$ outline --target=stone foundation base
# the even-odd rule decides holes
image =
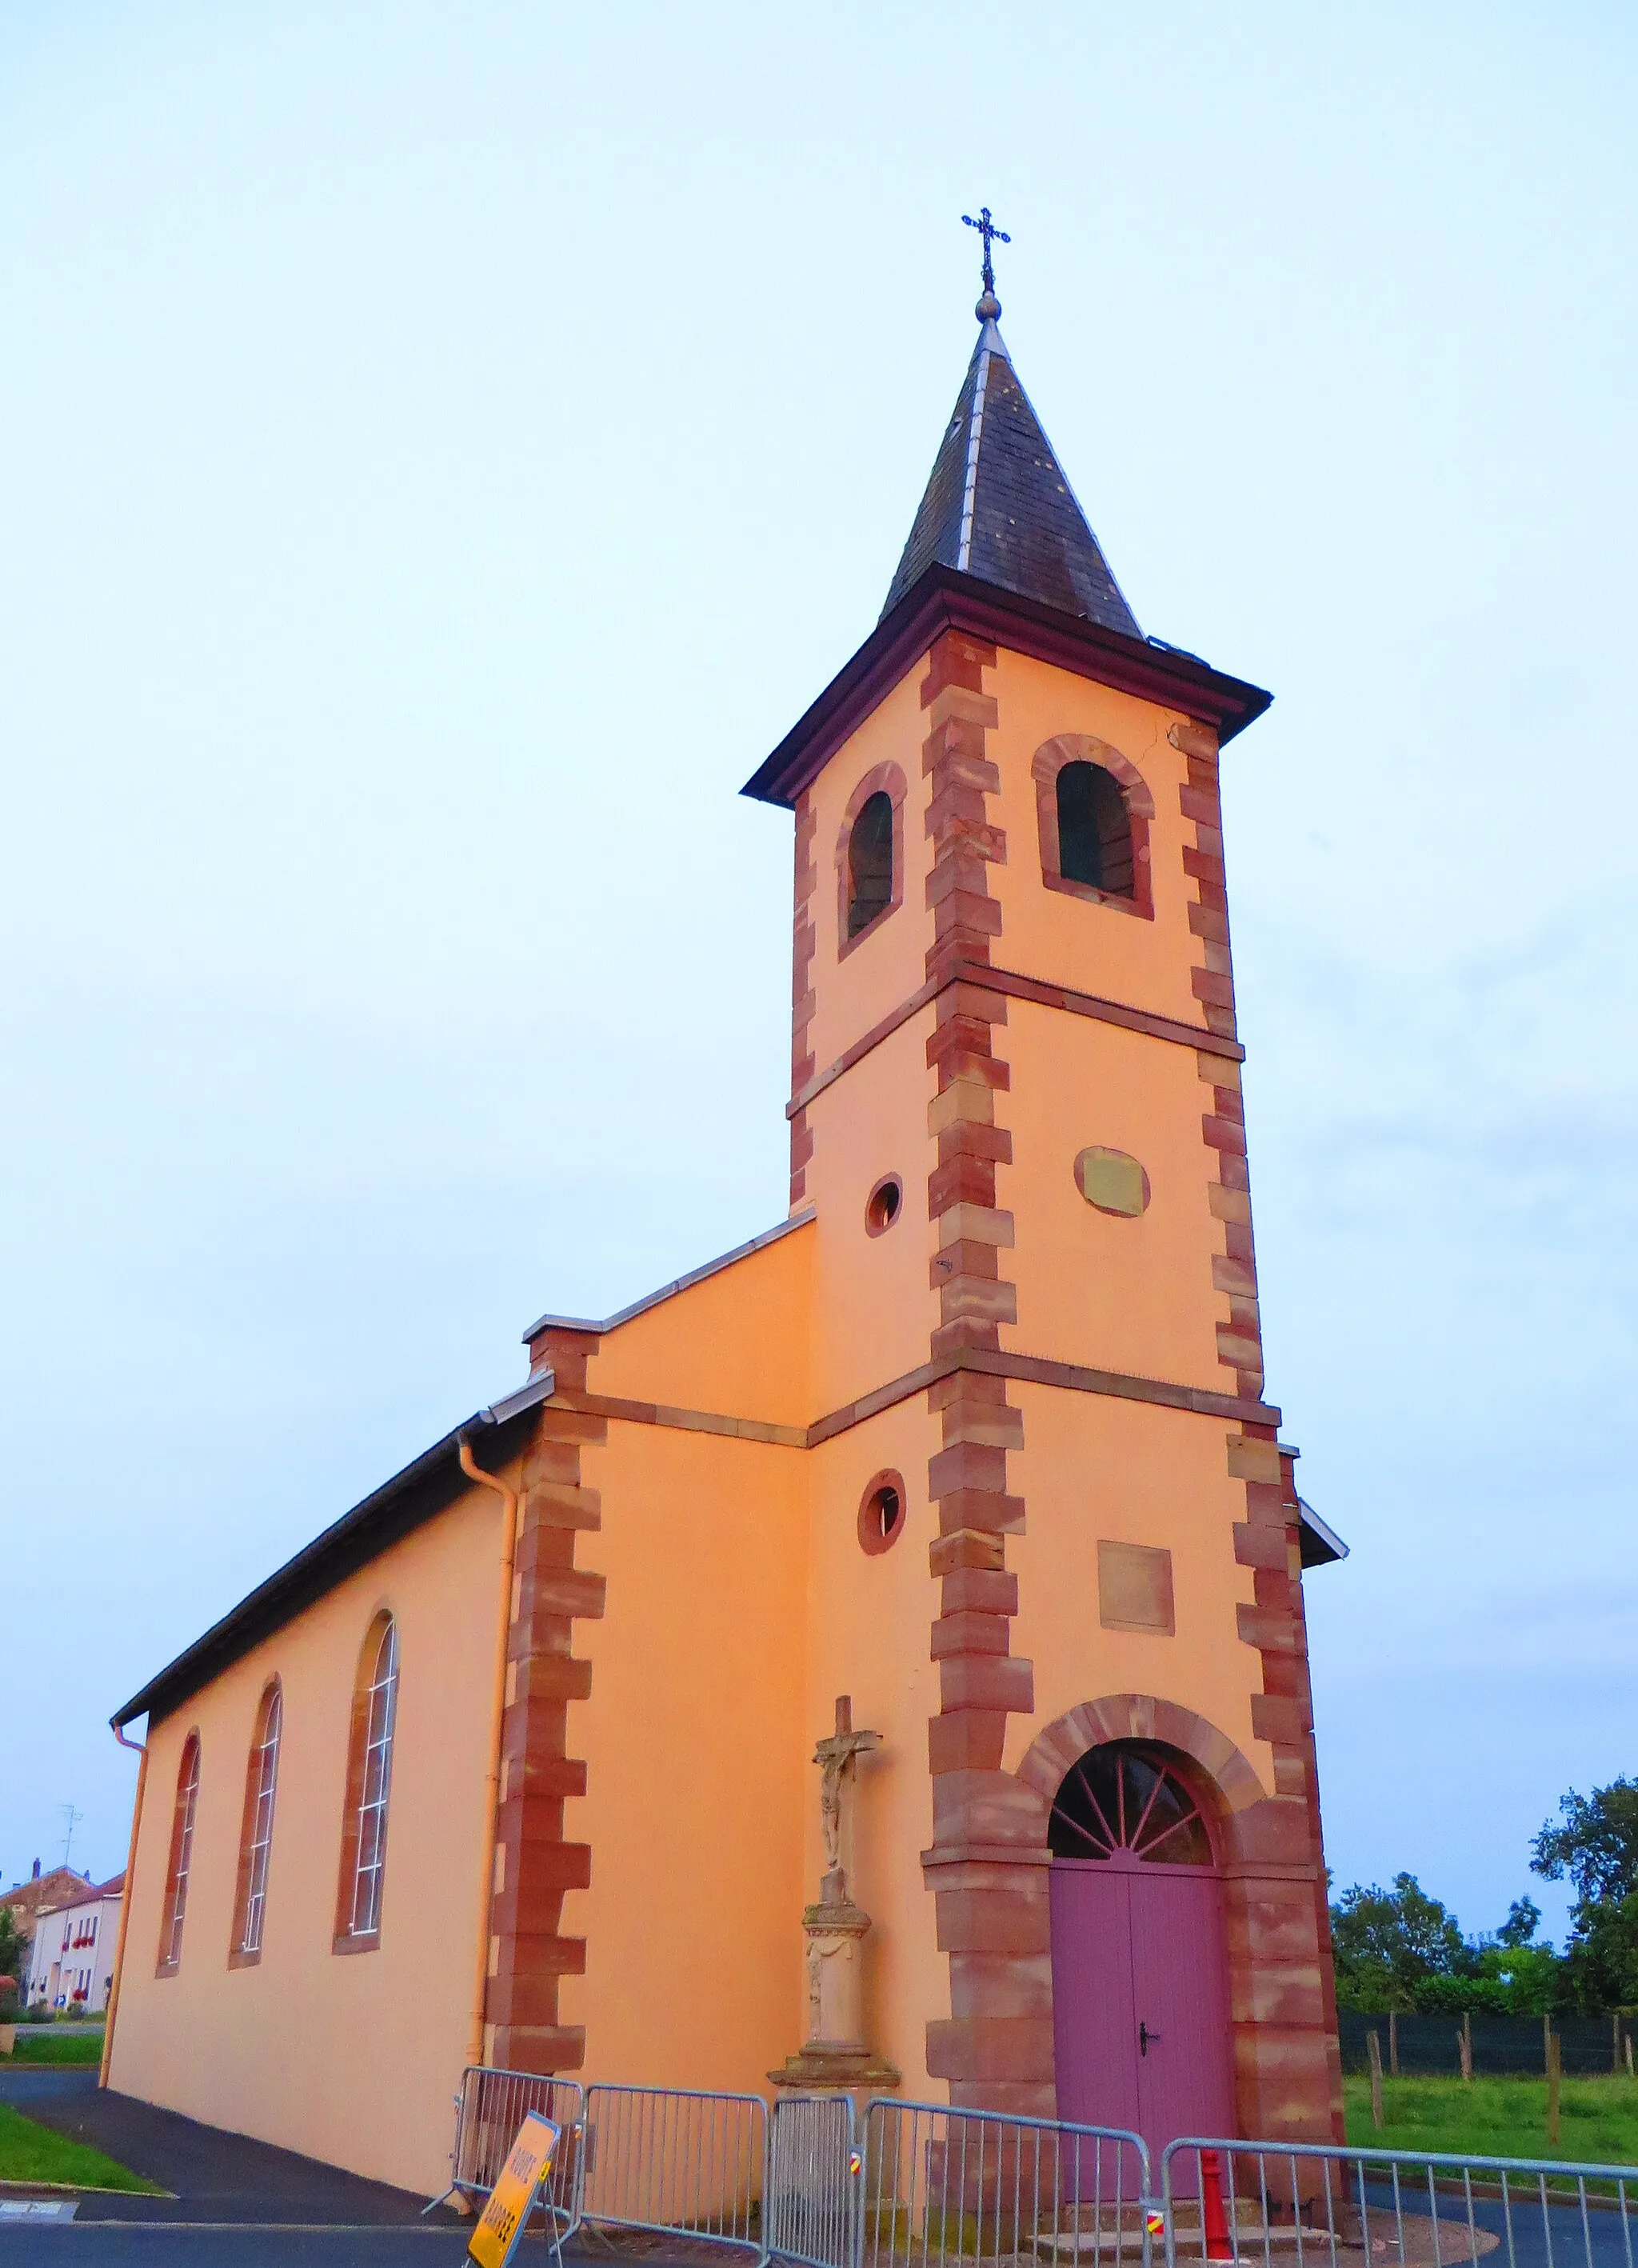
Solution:
[[[775,2088],[804,2094],[828,2093],[867,2095],[894,2091],[902,2082],[900,2071],[867,2051],[811,2044],[767,2075]]]

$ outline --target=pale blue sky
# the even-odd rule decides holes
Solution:
[[[1637,23],[1627,5],[754,7],[8,4],[0,14],[0,749],[4,750],[5,1638],[0,1648],[0,1878],[53,1855],[62,1800],[85,1811],[75,1855],[100,1874],[121,1864],[134,1771],[105,1728],[112,1707],[311,1534],[523,1370],[518,1333],[544,1307],[600,1314],[775,1220],[783,1211],[790,826],[735,791],[874,622],[971,344],[975,244],[958,217],[988,200],[1004,225],[1003,326],[1022,374],[1143,626],[1274,688],[1274,710],[1230,753],[1224,794],[1269,1369],[1308,1494],[1355,1550],[1309,1585],[1328,1852],[1342,1882],[1412,1867],[1478,1929],[1527,1885],[1525,1842],[1563,1790],[1638,1766],[1631,1458],[1634,1263],[1630,644],[1638,581],[1632,401]]]

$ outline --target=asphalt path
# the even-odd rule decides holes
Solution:
[[[1638,2259],[1638,2227],[1630,2210],[1625,2217],[1613,2203],[1589,2202],[1584,2213],[1574,2198],[1543,2205],[1539,2193],[1525,2186],[1515,2191],[1506,2205],[1499,2198],[1474,2198],[1471,2211],[1476,2228],[1496,2234],[1500,2246],[1483,2257],[1489,2268],[1634,2268]],[[1371,2236],[1392,2239],[1391,2192],[1370,2183],[1366,2191],[1372,2207]],[[1438,2195],[1437,2208],[1441,2220],[1465,2222],[1467,2217],[1463,2198],[1447,2193]],[[1413,2183],[1407,2183],[1402,2192],[1406,2211],[1427,2210],[1426,2190],[1418,2200]]]
[[[7,2268],[166,2268],[173,2263],[176,2268],[434,2268],[466,2259],[466,2238],[458,2232],[385,2226],[364,2228],[320,2228],[256,2225],[147,2224],[76,2220],[67,2223],[0,2225],[0,2261]],[[531,2237],[521,2257],[533,2268],[547,2268],[553,2257],[546,2243]]]
[[[163,2198],[82,2194],[76,2224],[97,2221],[225,2223],[364,2227],[424,2225],[420,2219],[425,2198],[345,2172],[312,2158],[221,2130],[98,2086],[94,2069],[22,2066],[0,2073],[0,2099],[40,2123],[90,2145],[173,2194]],[[444,2209],[431,2218],[447,2232],[460,2228],[459,2217]],[[14,2224],[4,2226],[7,2239],[19,2233]],[[46,2228],[28,2232],[36,2236],[57,2233]]]
[[[0,2268],[436,2268],[464,2259],[471,2223],[444,2207],[423,2218],[424,2197],[354,2176],[315,2160],[220,2130],[97,2087],[94,2069],[15,2066],[0,2072],[0,2099],[34,2120],[94,2146],[173,2194],[155,2198],[80,2193],[71,2220],[0,2216]],[[545,2235],[530,2233],[518,2256],[533,2268],[555,2268],[555,2255]],[[607,2250],[567,2249],[564,2268],[610,2268]],[[643,2268],[665,2268],[657,2251]]]

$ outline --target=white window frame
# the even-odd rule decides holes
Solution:
[[[396,1621],[388,1616],[379,1641],[368,1693],[362,1779],[356,1823],[356,1852],[349,1930],[354,1937],[375,1936],[379,1931],[399,1668]]]
[[[180,1792],[183,1810],[175,1873],[169,1886],[170,1895],[165,1950],[161,1966],[170,1970],[179,1967],[180,1963],[201,1769],[202,1746],[196,1737],[190,1734],[191,1768],[188,1778]]]
[[[248,1955],[261,1952],[267,1884],[272,1837],[282,1725],[282,1686],[276,1683],[272,1687],[261,1740],[252,1755],[255,1776],[255,1795],[247,1857],[246,1891],[241,1940],[239,1950]]]

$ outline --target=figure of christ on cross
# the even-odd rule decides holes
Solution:
[[[820,1797],[821,1827],[826,1868],[821,1889],[821,1901],[827,1905],[846,1905],[849,1900],[841,1853],[854,1778],[855,1758],[882,1745],[882,1734],[871,1730],[853,1730],[850,1695],[835,1698],[835,1733],[817,1744],[814,1759],[823,1768]]]

